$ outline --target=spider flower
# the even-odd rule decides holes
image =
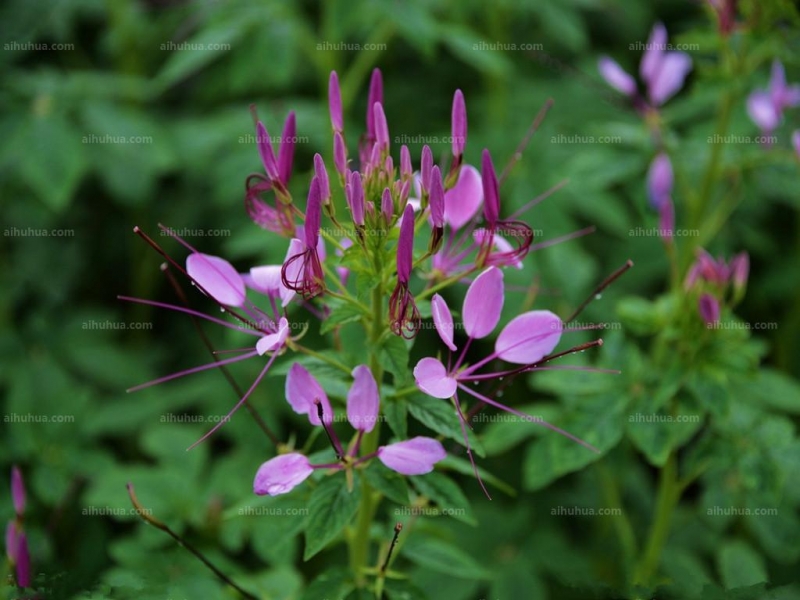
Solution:
[[[363,435],[372,431],[379,416],[379,389],[371,371],[366,365],[359,365],[352,372],[354,381],[347,395],[347,419],[357,433],[356,441],[346,454],[331,425],[335,421],[328,397],[319,383],[302,365],[295,363],[287,374],[286,389],[287,401],[297,414],[307,414],[312,425],[323,426],[337,454],[338,462],[327,464],[312,464],[306,456],[296,452],[279,455],[265,462],[259,467],[254,480],[254,493],[273,496],[287,493],[307,479],[315,469],[342,470],[357,466],[377,457],[388,468],[405,475],[416,475],[431,472],[435,463],[446,458],[446,453],[440,442],[434,439],[420,436],[380,447],[375,452],[358,458],[360,443]]]
[[[783,119],[783,113],[786,108],[794,107],[800,105],[800,84],[787,85],[784,67],[780,61],[775,60],[772,65],[771,76],[768,88],[764,90],[759,89],[749,95],[747,101],[747,111],[752,121],[757,125],[764,135],[769,135],[776,129]]]
[[[308,196],[304,227],[303,249],[295,254],[287,258],[283,265],[281,272],[282,283],[285,287],[302,295],[307,300],[323,293],[324,289],[324,277],[320,260],[319,250],[322,196],[318,176],[313,176]]]
[[[524,313],[511,320],[498,335],[493,353],[471,366],[463,366],[466,351],[473,340],[485,338],[496,328],[504,304],[503,271],[493,266],[483,271],[471,284],[465,296],[462,310],[463,326],[468,338],[460,355],[454,364],[451,357],[447,366],[437,358],[425,357],[418,362],[413,371],[417,387],[426,394],[441,399],[452,399],[455,404],[470,459],[474,465],[466,433],[466,423],[459,400],[459,390],[485,403],[530,421],[539,423],[597,452],[594,447],[557,427],[503,404],[472,389],[469,384],[475,382],[496,379],[542,368],[540,364],[559,343],[564,326],[560,318],[550,311],[538,310]],[[439,294],[432,296],[432,313],[434,325],[441,339],[451,352],[455,352],[453,319],[447,303]],[[482,367],[497,359],[522,366],[514,370],[484,374],[477,373]]]

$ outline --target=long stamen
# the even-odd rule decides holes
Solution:
[[[459,383],[458,387],[479,400],[508,412],[526,420],[532,422],[539,424],[568,438],[596,453],[601,454],[600,450],[570,433],[547,422],[497,402],[470,389],[466,386]]]
[[[194,317],[198,317],[246,334],[262,338],[263,334],[250,329],[234,325],[230,323],[191,309],[187,308],[160,302],[126,296],[118,295],[117,299],[130,302],[154,306],[188,314]]]
[[[320,422],[336,454],[337,460],[341,461],[344,457],[344,453],[340,442],[333,429],[328,426],[324,419],[324,410],[322,404],[319,399],[315,398],[314,402]]]
[[[598,297],[609,285],[615,281],[627,271],[635,265],[629,258],[625,264],[616,270],[598,285],[594,290],[578,308],[573,313],[569,318],[564,321],[566,323],[573,321],[584,309],[590,302]]]
[[[537,131],[547,112],[554,103],[553,99],[549,98],[537,114],[528,130],[520,143],[517,147],[508,163],[504,168],[499,179],[499,186],[503,183],[513,168],[521,159],[523,151],[525,150],[535,132]]]
[[[543,201],[570,182],[566,178],[538,196],[529,201],[518,210],[511,214],[508,218],[510,220],[514,220],[529,210]]]
[[[131,393],[145,388],[178,378],[206,370],[248,359],[258,355],[257,350],[254,350],[244,355],[222,360],[217,360],[211,363],[188,369],[141,384],[128,389],[127,392]]]
[[[467,429],[467,422],[460,405],[457,394],[454,394],[453,398],[463,435],[467,453],[475,475],[479,483],[487,498],[491,501],[491,496],[485,486],[479,474],[472,452],[468,437]]]
[[[275,351],[267,363],[251,386],[245,394],[234,407],[221,421],[188,448],[187,451],[195,447],[201,443],[211,435],[223,425],[229,421],[231,417],[247,400],[266,374],[274,361],[277,357],[279,351]]]

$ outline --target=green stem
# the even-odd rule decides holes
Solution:
[[[612,522],[623,553],[623,568],[627,577],[637,551],[637,546],[633,529],[627,514],[623,511],[619,517],[613,517]],[[621,508],[621,497],[617,483],[609,468],[604,461],[596,462],[600,480],[602,492],[606,506]]]
[[[661,471],[656,502],[655,517],[652,523],[644,553],[636,569],[633,580],[634,584],[650,585],[652,579],[658,567],[663,549],[669,534],[672,514],[680,496],[680,488],[677,478],[677,460],[674,453],[670,453],[667,461]]]

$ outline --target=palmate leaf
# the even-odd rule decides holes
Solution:
[[[424,475],[411,477],[411,480],[415,488],[423,495],[431,499],[441,511],[444,516],[450,516],[473,526],[478,524],[468,500],[457,484],[443,473],[433,472]]]

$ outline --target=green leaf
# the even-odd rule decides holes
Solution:
[[[412,416],[434,431],[464,445],[464,438],[457,412],[450,402],[416,394],[409,397],[408,402],[408,407]],[[471,429],[466,427],[469,443],[473,451],[479,456],[485,456],[484,448]]]
[[[335,539],[356,513],[360,501],[361,491],[358,474],[354,473],[353,491],[348,490],[346,479],[337,473],[324,479],[312,493],[308,505],[309,511],[305,535],[305,543],[304,560],[308,560],[319,552],[330,542]]]
[[[637,412],[628,416],[626,430],[628,436],[634,444],[645,456],[652,465],[662,467],[673,450],[679,448],[689,441],[702,426],[704,421],[702,412],[690,406],[685,402],[678,402],[675,415],[663,410],[653,413],[647,413]]]
[[[454,577],[469,579],[491,579],[491,574],[469,555],[453,543],[423,535],[414,535],[409,537],[401,553],[409,560],[420,566]]]
[[[350,577],[350,573],[347,569],[340,567],[334,567],[324,572],[315,579],[304,591],[300,600],[320,600],[320,598],[327,598],[336,599],[343,598],[353,590],[355,586]]]
[[[357,321],[362,318],[363,313],[357,305],[347,302],[336,301],[331,303],[331,312],[322,324],[320,330],[320,334],[325,334],[332,330],[337,326]]]
[[[449,454],[446,458],[437,464],[443,469],[450,469],[463,475],[465,475],[474,479],[474,471],[472,465],[469,460]],[[510,485],[478,465],[477,469],[480,476],[483,481],[510,496],[517,497],[517,491]],[[477,479],[474,484],[478,486]]]
[[[800,385],[794,379],[779,371],[771,369],[762,369],[754,379],[737,378],[735,385],[739,396],[762,407],[782,411],[796,415],[800,414]]]
[[[478,525],[468,500],[457,484],[447,476],[436,472],[410,477],[413,484],[420,493],[434,502],[444,515],[449,516],[471,525]]]
[[[404,477],[386,467],[379,461],[373,461],[370,465],[361,472],[371,487],[382,493],[386,497],[399,504],[406,505],[409,503],[409,493],[408,486]]]
[[[383,412],[387,422],[394,435],[401,440],[408,438],[407,429],[407,423],[408,405],[404,398],[390,398],[383,401],[382,406]]]
[[[394,382],[396,387],[401,385],[410,379],[410,371],[408,366],[409,360],[409,350],[404,339],[391,333],[384,337],[378,352],[379,362],[383,368],[394,376]]]
[[[740,540],[736,540],[725,544],[720,548],[717,554],[717,561],[724,586],[729,589],[753,585],[769,580],[763,559],[747,543]]]
[[[594,452],[556,432],[549,432],[529,445],[523,464],[524,483],[527,490],[540,489],[559,477],[581,469],[601,458],[602,455]],[[583,399],[580,405],[575,406],[565,420],[554,424],[597,448],[602,452],[606,452],[615,446],[622,438],[627,400],[624,394],[605,394]]]

